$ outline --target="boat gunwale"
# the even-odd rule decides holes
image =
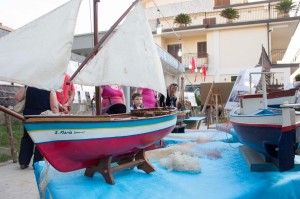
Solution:
[[[270,99],[285,97],[287,97],[294,96],[297,90],[298,89],[290,89],[288,90],[277,91],[273,92],[267,93],[267,98]],[[238,97],[242,99],[247,99],[262,98],[263,96],[263,94],[249,94],[247,95],[242,95]]]
[[[282,112],[279,113],[275,112],[271,114],[257,114],[260,112],[264,110],[265,109],[260,109],[256,110],[256,112],[249,114],[238,114],[237,111],[239,111],[240,108],[238,108],[236,109],[230,113],[230,117],[236,117],[234,118],[241,117],[255,117],[270,116],[275,116],[282,115]],[[269,108],[266,110],[282,110],[279,108]],[[300,112],[299,113],[300,115]]]
[[[26,121],[25,119],[24,123],[43,122],[107,122],[105,121],[114,122],[126,121],[135,120],[142,120],[154,118],[159,118],[169,116],[176,115],[177,113],[176,109],[164,110],[160,110],[154,111],[151,109],[143,109],[142,111],[146,113],[157,112],[165,112],[165,114],[158,115],[136,116],[135,114],[131,113],[121,114],[101,115],[97,116],[87,115],[25,115]]]

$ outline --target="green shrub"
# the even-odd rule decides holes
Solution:
[[[12,124],[12,128],[13,132],[14,140],[17,151],[19,151],[20,147],[20,142],[21,138],[23,135],[23,127],[22,123],[18,123],[16,124]],[[6,126],[5,124],[1,125],[0,126],[0,147],[4,147],[9,148],[10,146],[8,139],[8,135],[7,131]],[[4,162],[8,160],[12,159],[11,155],[9,156],[4,154],[0,154],[0,162]]]
[[[174,21],[175,24],[182,24],[186,26],[187,25],[192,23],[191,17],[187,14],[183,13],[178,14],[175,18]]]
[[[295,77],[295,81],[300,81],[300,74],[297,74]]]
[[[233,8],[226,8],[222,10],[220,16],[221,16],[223,17],[231,20],[236,19],[240,17],[238,10]]]
[[[280,12],[278,13],[288,14],[290,11],[291,10],[297,6],[293,3],[293,1],[291,0],[281,0],[280,2],[276,4],[275,8]]]

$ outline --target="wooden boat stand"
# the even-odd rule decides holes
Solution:
[[[99,160],[98,164],[97,164],[86,169],[85,174],[85,176],[92,177],[94,177],[93,176],[95,172],[99,172],[104,178],[106,182],[107,183],[112,185],[115,184],[114,177],[113,179],[112,173],[119,171],[129,169],[133,169],[136,165],[138,169],[142,170],[148,174],[155,171],[154,167],[151,165],[145,157],[145,149],[142,149],[137,153],[130,155],[126,157],[114,159],[112,156],[107,157]],[[115,162],[119,165],[111,167],[111,164]]]

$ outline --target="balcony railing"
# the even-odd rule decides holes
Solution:
[[[255,1],[241,0],[230,0],[229,2],[227,1],[220,0],[216,0],[214,1],[214,5],[215,7],[222,6],[226,6],[241,5],[258,4],[263,2],[268,3],[268,0],[259,0]],[[272,0],[269,2],[278,2],[281,0]]]
[[[161,59],[163,60],[175,69],[176,70],[180,70],[178,71],[184,72],[184,67],[181,63],[168,53],[162,48],[159,45],[155,45],[157,46],[158,53]]]
[[[194,57],[196,65],[197,68],[202,67],[200,66],[204,65],[208,66],[209,61],[209,57],[207,53],[203,54],[191,53],[186,53],[181,56],[182,61],[183,62],[181,62],[185,69],[189,69],[189,66],[191,63],[192,58]],[[272,63],[277,63],[277,61],[281,61],[286,51],[285,49],[275,49],[271,51],[271,55],[270,58]],[[300,55],[300,50],[299,53]]]
[[[270,9],[268,4],[263,5],[253,5],[253,7],[242,8],[238,8],[239,14],[240,15],[239,19],[233,20],[232,24],[245,22],[249,22],[267,20],[285,18],[296,16],[296,10],[291,11],[289,16],[283,16],[276,10],[275,5],[270,5]],[[227,19],[220,16],[221,9],[218,11],[193,13],[189,13],[192,19],[192,23],[187,27],[199,26],[203,26],[207,28],[212,25],[228,24]],[[158,19],[163,30],[175,28],[178,28],[178,24],[174,24],[174,20],[175,16],[170,17],[160,18]],[[152,31],[155,31],[157,26],[157,18],[149,21]]]
[[[280,61],[282,60],[284,55],[286,51],[286,49],[274,49],[272,50],[271,51],[271,62],[274,64],[278,62],[276,61]]]
[[[300,55],[300,49],[299,49],[293,58],[292,63],[299,63],[300,61],[299,57]]]
[[[207,53],[203,54],[198,54],[197,56],[197,53],[186,53],[182,55],[182,65],[186,68],[188,68],[191,63],[192,58],[194,57],[196,66],[198,68],[202,66],[202,65],[206,65],[207,67],[208,61],[208,55]]]

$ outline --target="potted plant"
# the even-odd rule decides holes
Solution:
[[[231,23],[234,19],[238,19],[240,16],[238,10],[233,8],[228,7],[228,8],[223,9],[220,14],[220,16],[221,16],[227,19],[227,23]]]
[[[190,15],[183,13],[181,13],[177,15],[174,20],[174,23],[179,25],[179,27],[181,27],[185,26],[185,27],[190,24],[192,23],[192,21]]]
[[[288,17],[289,15],[290,10],[291,10],[297,6],[292,2],[294,1],[290,0],[282,0],[278,3],[277,3],[275,7],[278,12],[279,12],[279,16],[284,17]]]

